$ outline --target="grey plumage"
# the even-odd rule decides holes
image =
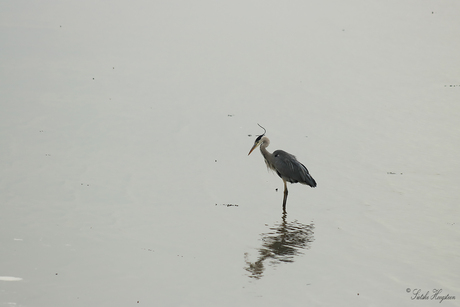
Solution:
[[[316,187],[316,182],[309,173],[308,169],[301,163],[297,160],[295,156],[286,152],[282,150],[277,150],[273,152],[274,159],[273,163],[274,169],[279,176],[283,179],[291,183],[299,183],[308,185],[311,187]]]

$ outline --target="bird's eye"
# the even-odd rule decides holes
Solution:
[[[255,143],[259,142],[263,135],[261,135],[256,138]]]

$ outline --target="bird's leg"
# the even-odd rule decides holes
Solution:
[[[288,193],[287,184],[285,180],[283,178],[284,186],[284,192],[283,207],[283,211],[286,212],[286,205]]]

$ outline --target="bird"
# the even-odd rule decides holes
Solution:
[[[248,156],[252,153],[254,149],[260,146],[260,151],[264,158],[267,168],[268,168],[276,172],[283,181],[284,185],[283,212],[286,212],[286,205],[288,193],[287,182],[294,183],[300,183],[314,188],[318,185],[307,169],[303,164],[299,162],[295,156],[283,150],[276,150],[271,154],[267,149],[270,143],[269,138],[265,136],[266,130],[265,128],[258,124],[265,132],[261,135],[257,136],[251,149],[248,154]]]

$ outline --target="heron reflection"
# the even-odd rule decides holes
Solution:
[[[270,228],[270,232],[264,233],[261,234],[262,245],[258,250],[259,258],[254,262],[248,261],[249,254],[245,252],[245,259],[246,265],[245,270],[250,273],[249,277],[259,279],[263,276],[263,272],[265,269],[264,262],[268,260],[271,265],[276,265],[282,262],[293,262],[296,255],[303,254],[303,250],[309,249],[314,239],[314,226],[313,222],[309,225],[301,223],[296,220],[292,222],[287,222],[286,219],[287,215],[285,211],[282,216],[282,222]]]

